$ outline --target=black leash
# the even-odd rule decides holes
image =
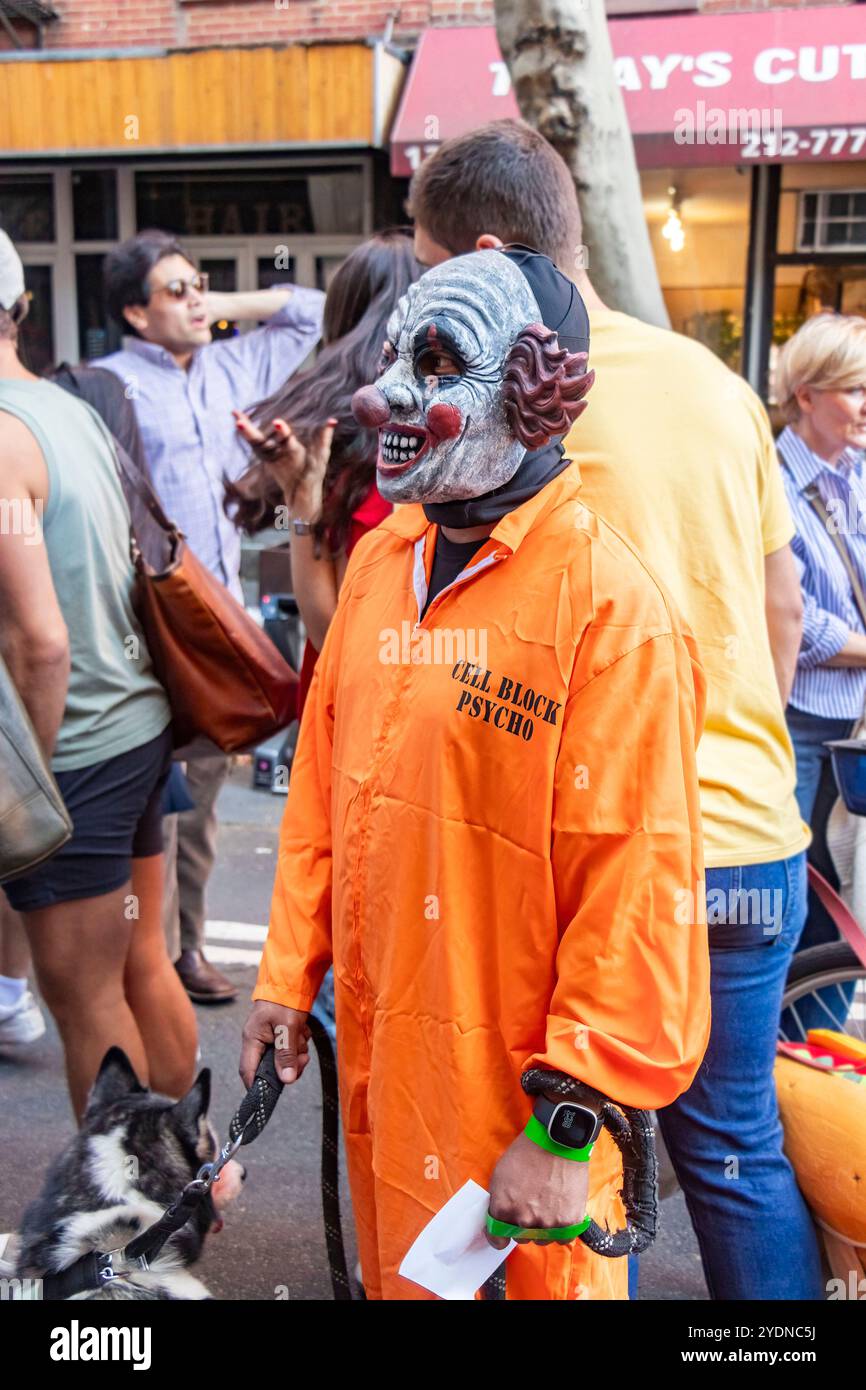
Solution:
[[[211,1199],[211,1189],[223,1168],[239,1149],[257,1138],[268,1123],[284,1086],[276,1074],[274,1047],[266,1048],[251,1085],[229,1125],[229,1139],[214,1161],[203,1165],[195,1177],[155,1223],[118,1250],[88,1253],[60,1272],[47,1275],[42,1280],[42,1298],[48,1301],[59,1301],[106,1286],[111,1280],[148,1271],[169,1238],[184,1226],[202,1202]],[[312,1014],[306,1021],[319,1059],[323,1098],[323,1121],[321,1163],[321,1181],[325,1234],[334,1300],[352,1300],[343,1241],[339,1196],[339,1108],[336,1065],[333,1046],[328,1032]]]
[[[352,1293],[348,1274],[343,1236],[339,1192],[339,1098],[336,1059],[330,1035],[321,1023],[310,1014],[307,1021],[318,1056],[322,1086],[323,1111],[321,1162],[321,1189],[326,1243],[331,1280],[335,1301],[352,1301]]]

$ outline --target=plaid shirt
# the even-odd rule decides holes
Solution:
[[[225,515],[222,504],[224,477],[235,480],[250,463],[249,451],[238,437],[231,409],[248,407],[275,391],[294,372],[320,338],[324,295],[318,290],[295,288],[289,301],[262,326],[246,334],[208,344],[195,351],[188,370],[182,370],[164,348],[137,338],[125,338],[123,349],[91,364],[111,370],[122,380],[135,407],[153,483],[169,516],[178,524],[198,558],[243,602],[240,580],[241,543],[237,530]]]

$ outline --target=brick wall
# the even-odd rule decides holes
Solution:
[[[394,39],[411,45],[426,25],[491,24],[493,0],[51,0],[61,19],[45,27],[44,41],[46,49],[144,46],[175,47],[368,38],[382,36],[389,15],[395,15]],[[763,10],[776,7],[805,8],[807,0],[698,0],[704,12]],[[0,29],[0,47],[9,47],[8,39]],[[809,4],[836,3],[840,0],[808,0]]]
[[[51,4],[60,18],[44,27],[44,47],[70,49],[107,47],[150,46],[167,47],[178,42],[177,15],[180,7],[172,0],[57,0]]]
[[[60,19],[44,29],[45,48],[79,48],[146,45],[180,46],[368,38],[382,36],[389,15],[395,15],[394,38],[412,41],[430,22],[440,25],[492,23],[492,0],[393,0],[51,0]]]

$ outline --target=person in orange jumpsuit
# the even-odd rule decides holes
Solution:
[[[525,1227],[559,1229],[592,1215],[600,1225],[623,1226],[619,1153],[603,1130],[588,1162],[570,1162],[523,1133],[534,1107],[520,1080],[530,1068],[551,1070],[621,1105],[647,1109],[669,1104],[690,1085],[706,1046],[710,1018],[707,931],[683,905],[695,900],[703,874],[695,751],[704,708],[704,683],[693,640],[659,584],[623,538],[581,503],[578,468],[563,455],[561,440],[586,404],[588,323],[577,289],[545,257],[517,248],[462,255],[435,268],[409,289],[390,319],[379,381],[357,392],[354,409],[361,423],[379,428],[378,487],[402,508],[360,542],[353,553],[304,712],[281,835],[269,931],[243,1041],[241,1076],[248,1086],[266,1044],[277,1041],[277,1074],[291,1084],[308,1064],[306,1019],[329,963],[334,965],[341,1107],[364,1286],[369,1299],[419,1299],[433,1296],[398,1274],[401,1259],[432,1216],[470,1177],[490,1191],[489,1215]],[[626,1298],[627,1261],[602,1258],[576,1240],[521,1242],[506,1261],[508,1299]]]

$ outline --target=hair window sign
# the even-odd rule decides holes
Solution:
[[[643,168],[724,163],[849,160],[866,157],[866,24],[861,6],[853,6],[747,14],[683,15],[609,21],[617,80],[623,93],[639,163]],[[392,133],[392,172],[408,175],[443,141],[493,119],[519,115],[507,68],[498,46],[494,27],[470,29],[428,29],[421,37]],[[437,113],[435,140],[430,138],[430,113]]]

